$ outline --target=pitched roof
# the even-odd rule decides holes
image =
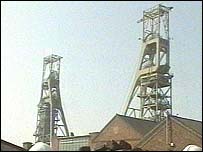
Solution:
[[[185,118],[174,116],[172,116],[172,117],[180,122],[184,125],[188,127],[193,130],[202,135],[202,122],[200,121],[195,120],[191,119]]]
[[[9,147],[16,149],[17,152],[18,150],[21,151],[25,151],[25,149],[24,148],[9,142],[1,139],[1,150],[4,151],[10,150],[12,149],[7,149]],[[5,150],[4,148],[4,145],[7,145],[8,147],[7,146]]]
[[[126,116],[120,115],[117,114],[117,116],[123,120],[128,124],[135,130],[144,135],[145,134],[147,133],[159,123],[153,121],[140,119],[139,118],[135,118]]]
[[[126,124],[127,124],[133,129],[140,133],[142,135],[144,135],[152,129],[157,125],[159,124],[156,122],[151,121],[147,120],[139,119],[140,118],[135,118],[131,117],[118,114],[116,114],[105,126],[99,133],[99,134],[95,136],[92,140],[92,141],[96,140],[103,130],[113,121],[118,118],[119,119],[123,120]]]
[[[188,129],[188,128],[191,130],[196,132],[194,133],[199,135],[197,136],[201,136],[202,134],[202,122],[200,121],[190,119],[186,118],[179,117],[171,115],[170,117],[174,120],[175,120],[179,123],[184,126]],[[166,123],[166,119],[162,120],[164,121],[159,122],[159,124],[149,131],[142,139],[137,145],[138,147],[142,147],[142,145],[146,143],[154,136],[158,129],[162,127]]]

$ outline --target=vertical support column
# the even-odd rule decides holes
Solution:
[[[155,117],[155,121],[158,121],[159,117],[158,119],[158,75],[156,75],[156,104]]]
[[[170,65],[170,43],[169,30],[169,13],[167,13],[167,20],[168,34],[168,44],[169,42],[168,46],[168,50],[167,51],[168,57],[167,62],[168,60],[168,65]]]
[[[157,62],[156,62],[156,65],[158,67],[160,65],[160,41],[159,40],[156,42],[156,53],[158,53],[156,54],[156,58],[157,60],[156,60]],[[159,39],[159,38],[158,38]]]
[[[170,117],[170,115],[167,111],[166,122],[166,144],[168,148],[169,151],[171,151],[174,146],[173,142],[172,138],[173,140],[172,135],[172,123]]]
[[[52,143],[53,131],[53,111],[52,98],[52,94],[51,90],[50,79],[48,80],[49,90],[50,95],[49,93],[50,97],[50,104],[49,102],[50,106],[50,147],[52,148],[53,147]]]
[[[144,43],[145,35],[145,15],[144,17],[145,11],[143,11],[143,36],[142,40]]]
[[[166,139],[165,142],[166,140],[166,145],[168,145],[168,122],[169,120],[168,115],[167,113],[166,120],[165,128],[166,132]]]
[[[142,96],[146,95],[146,86],[142,85],[142,78],[141,80],[140,93],[140,111],[141,109],[140,113],[140,117],[143,118],[144,118],[144,107],[143,107],[145,103],[145,98]]]
[[[172,116],[172,76],[170,79],[170,107],[171,105],[170,109],[170,113]]]
[[[161,7],[159,3],[158,8],[158,15],[159,13],[158,18],[158,37],[160,37],[160,11]]]

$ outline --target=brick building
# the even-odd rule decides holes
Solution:
[[[58,145],[59,149],[57,150],[62,151],[79,151],[81,147],[88,146],[89,146],[89,140],[90,136],[89,135],[85,135],[83,136],[79,136],[67,137],[63,137],[59,138],[58,142],[59,146]]]
[[[63,137],[59,137],[57,141],[55,141],[55,145],[54,149],[57,151],[80,151],[82,149],[84,151],[88,151],[86,150],[90,148],[90,143],[93,138],[97,135],[98,135],[98,132],[94,132],[90,133],[88,135],[78,136]]]
[[[118,142],[124,140],[130,144],[131,144],[132,148],[139,148],[143,150],[156,151],[165,151],[172,150],[176,151],[179,150],[183,150],[187,145],[191,144],[196,145],[202,147],[202,122],[194,120],[179,117],[175,116],[170,116],[166,119],[160,122],[155,122],[119,115],[115,115],[108,124],[98,133],[96,137],[91,140],[90,143],[91,150],[95,150],[99,148],[112,142],[112,140]]]
[[[144,150],[155,151],[153,150],[162,151],[166,151],[170,150],[177,151],[181,151],[188,145],[196,145],[200,147],[202,147],[202,122],[190,119],[183,118],[175,116],[171,116],[161,122],[154,128],[144,136],[142,140],[136,146]]]
[[[95,138],[90,141],[90,144],[91,150],[94,150],[105,145],[108,145],[112,140],[116,141],[120,142],[118,141],[124,140],[131,144],[132,148],[133,147],[142,139],[144,135],[154,128],[158,123],[150,121],[134,118],[116,114],[110,121],[100,132]]]
[[[12,143],[6,141],[1,139],[1,151],[27,151],[25,149]]]

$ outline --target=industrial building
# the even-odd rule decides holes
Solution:
[[[1,139],[1,151],[25,151],[27,150],[22,147],[16,145],[7,141]]]
[[[197,146],[202,147],[202,122],[194,120],[179,117],[175,116],[169,116],[162,121],[156,122],[120,115],[117,114],[100,132],[91,142],[91,150],[96,150],[100,148],[105,145],[108,145],[113,140],[117,142],[123,140],[129,143],[132,147],[132,149],[138,148],[143,150],[152,151],[180,151],[184,149],[188,145],[192,144]]]
[[[112,150],[112,141],[119,143],[123,141],[131,145],[131,150],[139,149],[145,151],[181,151],[187,146],[192,144],[197,146],[202,147],[202,122],[200,121],[170,115],[162,121],[158,122],[125,116],[117,114],[103,127],[100,132],[91,133],[87,135],[81,136],[64,137],[58,138],[58,149],[56,150],[63,151],[79,151],[83,147],[89,147],[91,151],[96,151],[105,147],[109,150]],[[117,149],[124,149],[122,147]]]
[[[202,147],[202,122],[200,121],[185,118],[174,116],[170,116],[161,122],[154,128],[144,136],[137,146],[138,147],[145,150],[156,151],[156,150],[161,151],[181,151],[188,145],[196,145],[200,147]]]
[[[182,150],[187,146],[191,144],[202,147],[202,122],[181,117],[173,116],[172,111],[172,82],[173,74],[170,73],[170,48],[169,25],[169,12],[174,8],[161,5],[156,6],[144,11],[142,19],[137,22],[143,22],[143,29],[142,46],[138,69],[135,73],[132,86],[128,95],[123,114],[116,114],[104,127],[100,132],[89,133],[88,135],[78,136],[70,136],[68,128],[65,118],[61,102],[59,82],[60,82],[60,62],[62,57],[53,54],[44,58],[43,63],[43,68],[41,88],[41,94],[40,101],[38,105],[37,124],[35,135],[35,142],[42,142],[48,144],[53,150],[66,151],[79,151],[83,149],[94,151],[103,149],[104,150],[119,150],[123,149],[130,150],[137,150],[135,149],[151,151],[155,150],[160,151],[177,151]]]
[[[83,135],[85,136],[81,136],[65,137],[59,138],[59,149],[57,150],[62,151],[80,151],[80,148],[83,147],[90,146],[89,142],[90,140],[90,136],[88,135]]]
[[[113,140],[116,141],[124,140],[132,145],[133,148],[143,137],[146,134],[155,127],[158,123],[151,121],[144,120],[116,114],[105,126],[100,132],[91,142],[91,149],[94,150],[95,150],[102,147],[102,146],[107,145]]]

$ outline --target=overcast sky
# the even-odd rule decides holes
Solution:
[[[82,135],[101,130],[105,125],[116,113],[120,113],[128,94],[130,85],[138,63],[139,56],[141,49],[141,42],[137,39],[142,36],[142,24],[135,23],[142,17],[142,11],[160,3],[174,8],[170,15],[170,37],[174,40],[171,40],[171,72],[174,73],[173,84],[173,114],[202,121],[202,72],[201,68],[202,62],[202,2],[160,2],[156,1],[150,2],[48,2],[43,2],[2,2],[1,19],[1,83],[1,138],[8,141],[22,146],[22,142],[28,141],[34,142],[33,134],[36,128],[37,112],[37,107],[40,97],[43,57],[52,53],[62,56],[60,82],[61,97],[67,123],[70,131],[75,133],[75,135]]]

